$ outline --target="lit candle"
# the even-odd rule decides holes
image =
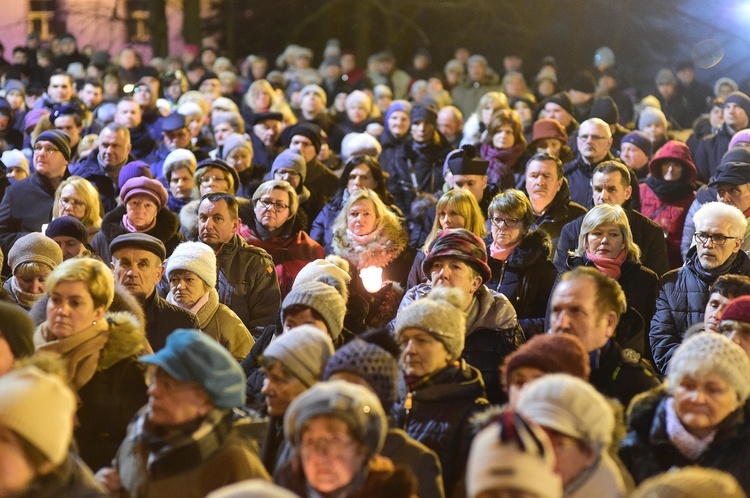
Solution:
[[[382,268],[373,266],[372,266],[361,269],[359,274],[365,288],[368,292],[373,293],[379,291],[382,286]]]

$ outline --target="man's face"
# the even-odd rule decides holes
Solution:
[[[162,138],[167,150],[172,151],[182,148],[186,148],[190,145],[191,139],[190,133],[186,125],[186,127],[175,130],[165,131],[162,132]]]
[[[148,419],[153,425],[170,427],[179,426],[198,419],[206,415],[213,407],[207,394],[197,383],[187,382],[176,379],[161,369],[156,367],[154,372],[150,375],[148,393]]]
[[[567,128],[571,122],[573,118],[573,116],[567,112],[564,108],[557,104],[552,102],[548,102],[544,108],[546,117],[557,121],[565,128]]]
[[[649,158],[643,150],[631,143],[626,142],[621,144],[620,157],[628,167],[635,171],[637,171],[647,166]]]
[[[484,64],[480,62],[471,62],[468,67],[468,73],[471,81],[481,81],[485,77],[486,73],[486,68]]]
[[[428,142],[433,138],[435,131],[435,126],[430,123],[426,121],[420,121],[411,123],[411,133],[413,138],[415,142],[420,143],[424,143]]]
[[[281,133],[281,122],[276,120],[268,120],[257,123],[253,127],[253,132],[262,142],[267,147],[272,147],[277,144]]]
[[[239,226],[239,218],[232,219],[229,209],[225,201],[222,200],[214,202],[207,200],[203,200],[199,207],[198,221],[199,225],[199,236],[202,241],[216,250],[224,244],[230,241]]]
[[[157,255],[149,251],[133,247],[125,247],[116,250],[112,257],[111,267],[113,271],[115,282],[125,287],[132,295],[141,300],[148,298],[152,295],[158,282],[162,279],[164,269],[162,263]]]
[[[612,144],[612,139],[610,133],[609,128],[596,123],[588,122],[584,122],[579,129],[578,142],[578,147],[581,154],[589,163],[597,163],[604,159]]]
[[[265,398],[265,402],[268,415],[275,417],[282,417],[286,412],[288,407],[295,398],[306,390],[306,387],[295,377],[286,373],[280,363],[276,362],[269,368],[262,368],[265,377],[261,391]]]
[[[85,248],[81,242],[75,238],[67,236],[57,236],[52,238],[61,249],[63,253],[63,261],[80,256]]]
[[[208,79],[202,82],[199,89],[199,91],[211,102],[221,94],[220,81],[219,79]]]
[[[85,84],[83,88],[79,93],[79,96],[85,105],[91,110],[95,109],[103,100],[103,92],[102,88],[91,84]]]
[[[458,188],[467,190],[476,198],[478,202],[482,201],[484,190],[487,186],[488,180],[486,175],[454,175],[453,178],[455,187]]]
[[[73,95],[73,89],[70,77],[61,74],[59,75],[54,75],[50,77],[50,81],[47,92],[53,102],[57,104],[70,101]]]
[[[324,110],[325,106],[321,97],[317,92],[308,91],[302,98],[300,102],[300,107],[303,112],[309,117],[314,117],[320,114]]]
[[[70,138],[72,148],[76,147],[80,141],[82,129],[82,126],[78,126],[75,121],[75,118],[71,115],[60,115],[54,122],[55,127],[67,134]]]
[[[460,123],[451,112],[442,112],[442,111],[438,113],[438,120],[437,122],[438,128],[446,137],[450,139],[455,136],[460,131],[461,125]]]
[[[217,145],[219,146],[223,146],[225,140],[228,135],[235,132],[234,128],[226,122],[216,124],[213,128],[214,137]]]
[[[622,182],[622,175],[618,172],[604,173],[598,172],[593,175],[592,182],[593,200],[595,205],[605,204],[620,206],[631,197],[632,189],[630,185],[623,187]]]
[[[602,348],[613,334],[617,323],[617,317],[614,311],[606,312],[601,310],[597,302],[597,292],[595,284],[591,279],[584,277],[560,282],[554,289],[551,300],[550,333],[567,333],[578,337],[589,352]]]
[[[709,270],[721,266],[733,254],[739,251],[742,241],[742,237],[735,239],[727,239],[722,246],[718,246],[709,239],[704,244],[696,240],[697,251],[700,264],[704,269]],[[732,236],[730,229],[731,225],[730,220],[720,216],[713,219],[701,220],[700,224],[696,223],[696,234]]]
[[[546,209],[562,186],[563,178],[558,178],[557,165],[552,161],[533,161],[528,164],[526,172],[526,188],[530,200],[534,208],[535,212],[540,213]]]
[[[127,160],[132,147],[128,136],[123,133],[115,132],[105,127],[99,135],[99,145],[97,158],[100,165],[105,168],[117,167],[123,165]]]
[[[169,188],[173,197],[177,199],[189,199],[196,185],[193,177],[189,170],[183,166],[172,171],[170,178]]]
[[[742,107],[735,103],[726,103],[724,106],[724,110],[723,114],[725,123],[733,129],[738,130],[747,128],[748,124],[748,116]]]
[[[734,297],[726,297],[716,291],[710,294],[704,313],[704,325],[707,331],[718,333],[723,313],[726,308]]]
[[[744,213],[750,208],[750,184],[739,185],[735,185],[723,183],[719,183],[717,187],[717,200],[726,204],[736,207]]]
[[[142,115],[141,106],[137,103],[133,101],[123,101],[117,104],[116,110],[114,118],[114,122],[122,125],[130,129],[135,128],[141,124],[142,120]]]
[[[301,135],[294,135],[291,140],[289,149],[294,150],[301,154],[304,158],[307,164],[308,163],[313,160],[317,153],[314,146],[312,141],[308,137]]]
[[[48,178],[60,178],[64,175],[68,162],[54,143],[46,141],[37,141],[34,147],[33,161],[34,167],[37,173]]]

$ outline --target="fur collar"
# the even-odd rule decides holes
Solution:
[[[102,371],[125,359],[138,356],[146,350],[150,349],[148,345],[144,329],[135,316],[126,312],[106,313],[106,318],[109,324],[110,330],[110,337],[101,352],[97,367],[97,371]]]
[[[547,260],[552,251],[552,246],[550,238],[548,234],[542,230],[532,230],[525,235],[519,244],[508,258],[507,262],[510,268],[521,270],[529,268],[537,264],[542,263]]]
[[[335,254],[344,258],[352,265],[358,269],[370,266],[384,267],[399,256],[404,250],[408,243],[408,236],[395,218],[390,216],[383,216],[383,229],[380,237],[376,240],[363,246],[355,246],[346,235],[346,230],[345,226],[334,232],[331,244]]]
[[[163,241],[167,241],[179,232],[180,222],[179,218],[165,207],[157,213],[156,222],[155,226],[146,233],[155,237]],[[101,230],[104,234],[107,241],[111,241],[117,236],[129,232],[122,226],[122,218],[126,213],[126,207],[123,205],[119,205],[105,216],[102,222]]]

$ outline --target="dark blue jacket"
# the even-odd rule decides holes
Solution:
[[[563,166],[565,179],[566,177],[569,184],[571,200],[581,205],[588,210],[593,207],[593,193],[591,184],[592,178],[592,172],[595,167],[602,162],[607,161],[615,161],[622,162],[620,159],[616,158],[608,151],[604,159],[598,163],[592,165],[587,163],[578,152],[575,159]],[[630,202],[633,210],[640,211],[641,207],[640,196],[640,191],[637,176],[634,174],[630,174],[630,184],[632,191]]]

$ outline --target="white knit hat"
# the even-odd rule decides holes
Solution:
[[[375,137],[368,133],[349,133],[343,137],[341,144],[341,159],[346,162],[352,157],[356,155],[362,154],[377,158],[379,157],[382,151],[382,146]]]
[[[0,378],[0,425],[12,430],[35,447],[56,466],[63,462],[68,452],[72,437],[75,410],[77,406],[74,394],[59,377],[44,372],[35,367],[26,367],[9,372]]]
[[[347,284],[351,282],[351,277],[349,273],[349,263],[344,259],[335,255],[330,255],[324,259],[318,259],[309,263],[302,268],[295,278],[292,289],[303,283],[315,281],[320,281],[321,275],[331,275],[337,279],[343,281]]]
[[[669,364],[667,374],[668,388],[671,393],[685,375],[700,376],[710,373],[715,373],[727,382],[737,393],[739,400],[743,402],[750,396],[750,360],[742,348],[723,335],[709,332],[704,332],[692,336],[680,345],[675,352]]]
[[[29,161],[21,151],[17,149],[4,151],[0,157],[0,161],[8,168],[19,168],[23,170],[27,175],[30,173],[29,166]]]
[[[208,494],[205,498],[297,498],[297,495],[272,483],[259,479],[249,479],[237,483],[222,487]]]
[[[282,363],[284,367],[306,386],[311,386],[322,378],[323,370],[329,359],[334,353],[334,349],[331,337],[317,328],[310,325],[302,325],[285,332],[272,342],[268,346],[263,353],[263,357],[272,358]]]
[[[216,257],[214,251],[207,245],[201,242],[184,242],[179,245],[168,259],[166,268],[167,278],[176,270],[186,270],[194,273],[206,283],[210,288],[215,288],[217,283]]]
[[[614,415],[611,407],[604,398],[593,386],[581,379],[565,374],[548,374],[532,382],[522,392],[516,407],[518,412],[529,420],[541,426],[580,440],[587,444],[598,455],[610,445],[615,424]]]

